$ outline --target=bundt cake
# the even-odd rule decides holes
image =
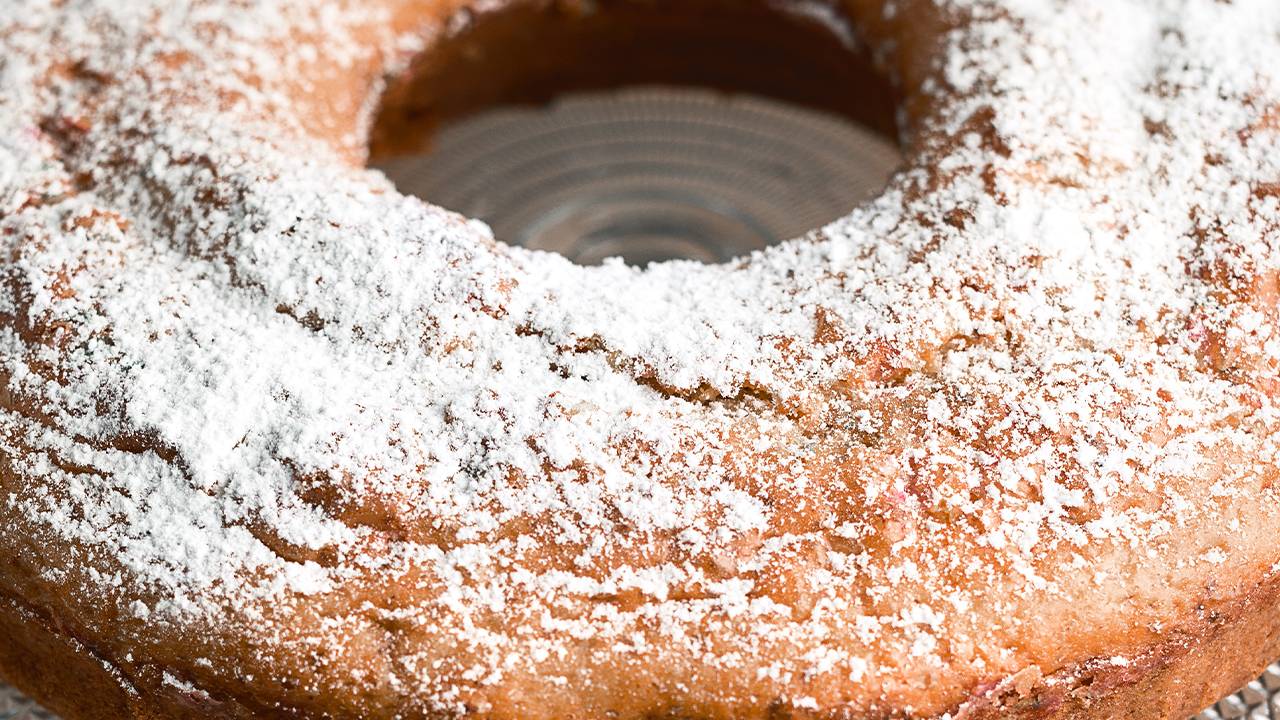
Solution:
[[[1272,0],[6,0],[0,19],[0,676],[71,720],[133,718],[850,718],[1179,718],[1239,685],[1280,654],[1280,4]],[[683,83],[756,93],[837,112],[899,138],[907,160],[880,195],[808,235],[721,265],[684,262],[588,267],[505,244],[481,223],[402,194],[368,162],[417,149],[439,124],[495,103],[540,101],[563,91],[651,83]]]

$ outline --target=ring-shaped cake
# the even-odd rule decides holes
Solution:
[[[1280,655],[1277,270],[1280,209],[1280,6],[1272,0],[187,0],[8,0],[0,31],[0,674],[69,718],[279,717],[696,718],[1169,718],[1198,709]],[[887,82],[908,160],[881,195],[810,235],[729,263],[582,266],[496,241],[483,225],[400,193],[365,160],[422,138],[413,130],[499,100],[614,82],[592,63],[738,85],[884,124]],[[866,58],[874,78],[830,58],[839,47]],[[625,46],[646,59],[633,65],[597,54]],[[802,84],[788,63],[808,57]]]

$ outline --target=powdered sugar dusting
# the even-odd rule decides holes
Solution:
[[[0,506],[0,542],[33,576],[0,592],[30,600],[55,587],[80,633],[170,665],[165,683],[203,697],[233,695],[262,675],[300,676],[269,701],[304,710],[316,694],[348,692],[353,712],[492,711],[516,685],[547,706],[598,714],[639,685],[676,707],[721,702],[747,715],[776,701],[800,710],[893,708],[934,716],[1010,687],[1020,692],[1095,656],[1125,667],[1125,654],[1159,641],[1184,597],[1211,583],[1229,588],[1276,564],[1276,549],[1211,535],[1230,517],[1235,538],[1275,537],[1278,226],[1280,219],[1280,7],[1269,0],[939,0],[912,8],[946,17],[947,36],[919,90],[935,102],[915,123],[911,163],[881,196],[813,235],[727,265],[582,266],[497,243],[485,226],[398,194],[381,175],[353,164],[384,76],[451,23],[445,5],[327,0],[25,1],[0,26]],[[258,639],[249,658],[235,647],[249,625]],[[1155,629],[1104,644],[1113,627]],[[199,650],[173,655],[172,636]]]

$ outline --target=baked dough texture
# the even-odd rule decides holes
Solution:
[[[513,1],[572,16],[631,2],[674,13],[674,0],[5,0],[0,11],[0,674],[69,718],[506,718],[1173,718],[1199,709],[1280,655],[1280,401],[1280,4],[1272,0],[777,0],[766,5],[859,34],[900,89],[907,163],[882,194],[826,228],[731,264],[582,267],[497,242],[483,225],[399,193],[364,160],[382,88],[425,49]]]

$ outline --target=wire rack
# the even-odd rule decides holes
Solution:
[[[903,159],[894,140],[835,116],[760,97],[724,94],[692,88],[649,87],[568,95],[545,107],[499,107],[445,128],[434,138],[431,153],[393,159],[377,166],[404,192],[488,223],[497,238],[510,244],[560,253],[580,264],[592,265],[614,256],[636,266],[672,259],[724,262],[798,236],[838,219],[883,188]]]

